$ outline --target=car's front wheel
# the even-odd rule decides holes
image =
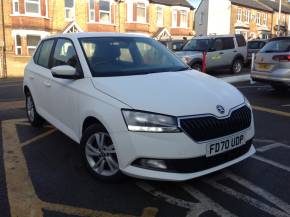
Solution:
[[[31,124],[32,126],[37,127],[41,127],[43,125],[44,121],[44,119],[38,114],[36,110],[34,101],[32,96],[29,92],[27,93],[26,94],[26,112],[28,120]]]
[[[81,140],[82,152],[86,165],[91,174],[97,178],[104,181],[117,181],[122,180],[123,176],[119,168],[119,165],[115,148],[111,138],[108,132],[101,126],[97,124],[94,124],[86,129]]]

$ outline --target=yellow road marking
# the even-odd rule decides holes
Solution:
[[[31,143],[47,136],[57,131],[55,130],[57,129],[52,129],[35,137],[26,141],[21,144],[22,147],[27,145]]]
[[[270,109],[268,108],[258,106],[254,106],[254,104],[252,107],[254,110],[259,111],[270,113],[277,115],[278,115],[286,117],[290,117],[290,113],[282,111]]]
[[[22,145],[28,145],[30,142],[25,142],[21,144],[17,135],[16,124],[22,124],[23,119],[18,119],[16,120],[8,120],[2,122],[2,130],[3,146],[4,164],[6,176],[7,189],[11,215],[13,217],[43,217],[43,209],[64,213],[64,214],[75,215],[90,217],[133,217],[132,215],[122,214],[116,214],[83,208],[70,206],[67,205],[50,203],[40,200],[35,192],[28,170],[26,160],[22,151]],[[155,217],[158,211],[157,208],[148,207],[143,210],[141,217]],[[53,129],[30,140],[31,143],[52,133]]]
[[[0,110],[16,109],[23,108],[25,107],[25,101],[23,100],[18,100],[16,101],[12,101],[0,102]]]

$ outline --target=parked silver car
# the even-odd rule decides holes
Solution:
[[[194,38],[189,41],[183,46],[182,51],[176,52],[177,57],[178,56],[186,63],[194,69],[201,71],[202,66],[203,52],[206,51],[206,70],[210,70],[220,68],[230,68],[232,73],[241,73],[242,69],[247,57],[247,53],[246,42],[243,35],[226,35],[224,36],[208,36],[198,37]]]
[[[254,67],[252,71],[251,76],[254,81],[257,81],[269,83],[277,90],[285,90],[289,88],[290,82],[290,37],[279,37],[270,40],[256,55]]]

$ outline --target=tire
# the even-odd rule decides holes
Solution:
[[[238,58],[239,59],[235,59],[232,64],[231,69],[231,73],[233,74],[237,74],[241,72],[243,68],[243,62],[242,60]]]
[[[34,101],[31,94],[29,92],[25,94],[26,96],[26,113],[28,120],[33,127],[42,127],[45,121],[37,112],[36,110]]]
[[[286,86],[275,84],[270,85],[277,91],[279,92],[283,92],[288,90],[288,86]]]
[[[116,152],[113,143],[109,134],[103,127],[97,124],[93,124],[84,131],[81,141],[82,156],[85,162],[87,168],[92,175],[96,178],[102,181],[109,182],[116,182],[121,181],[124,177],[121,171],[120,171]]]
[[[202,64],[200,63],[193,63],[191,66],[191,68],[201,72],[202,70]]]

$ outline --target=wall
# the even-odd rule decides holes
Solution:
[[[230,32],[230,28],[231,6],[231,2],[228,0],[209,0],[209,5],[208,26],[208,30],[207,34],[210,35],[218,35],[229,34]]]
[[[202,0],[201,3],[197,9],[195,13],[195,32],[197,36],[203,35],[207,35],[208,21],[209,2],[209,1],[210,0]],[[201,14],[203,14],[203,19],[201,18]]]

